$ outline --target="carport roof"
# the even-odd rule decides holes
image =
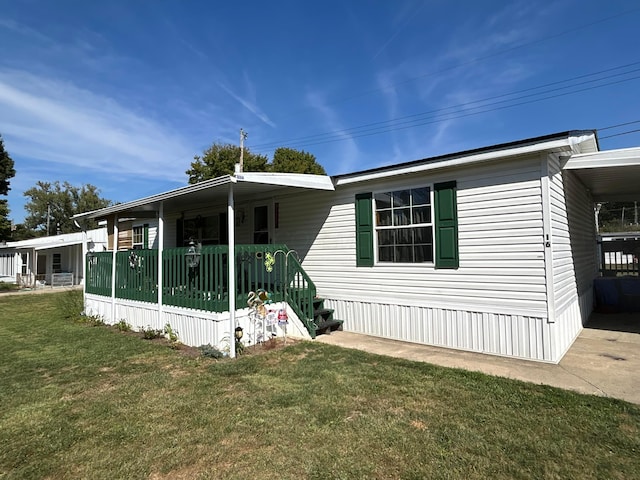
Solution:
[[[563,167],[564,170],[572,170],[589,190],[595,202],[640,200],[640,147],[626,149],[610,150],[591,153],[572,155]]]

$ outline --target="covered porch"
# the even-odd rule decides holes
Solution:
[[[313,175],[258,173],[250,172],[217,178],[150,197],[75,216],[80,225],[85,218],[106,219],[109,226],[109,251],[89,253],[86,258],[85,310],[88,315],[98,315],[112,325],[124,320],[135,328],[161,329],[168,324],[178,333],[181,342],[194,346],[209,344],[228,351],[231,357],[235,356],[234,334],[239,327],[245,332],[244,342],[263,341],[273,336],[293,335],[312,339],[323,329],[338,328],[342,323],[332,318],[332,312],[323,308],[314,284],[304,270],[297,252],[278,242],[279,207],[274,198],[301,190],[333,191],[334,187],[330,177]],[[157,223],[156,248],[123,248],[119,244],[121,219],[152,219]]]
[[[640,234],[628,233],[598,235],[597,253],[599,268],[599,276],[594,279],[594,291],[598,312],[623,313],[640,312],[640,281],[637,258],[640,253]],[[632,148],[597,152],[570,156],[562,170],[573,172],[587,188],[596,206],[594,220],[597,225],[597,205],[605,202],[640,201],[640,148]],[[614,315],[612,328],[616,330]],[[599,319],[600,325],[604,321],[600,315]]]

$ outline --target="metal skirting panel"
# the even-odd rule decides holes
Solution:
[[[435,308],[343,300],[326,299],[324,305],[335,310],[334,317],[344,320],[343,330],[358,333],[435,346],[542,361],[553,361],[549,325],[545,318]]]
[[[224,352],[229,350],[229,341],[233,336],[229,312],[214,313],[184,308],[165,306],[160,319],[157,304],[120,299],[116,299],[115,316],[111,317],[112,307],[111,298],[95,295],[85,294],[85,313],[101,317],[106,324],[115,324],[122,320],[131,325],[133,330],[150,329],[163,330],[166,324],[170,324],[173,331],[177,333],[180,343],[191,346],[212,345]],[[259,321],[253,321],[249,316],[249,309],[237,310],[235,325],[242,327],[245,333],[242,342],[249,346],[257,341],[263,341],[273,336],[281,337],[286,336],[307,339],[311,338],[303,325],[291,308],[287,306],[289,323],[285,328],[278,325],[264,325]],[[268,307],[277,311],[284,304],[274,303]]]
[[[569,349],[582,330],[593,310],[593,294],[592,290],[587,290],[570,304],[561,314],[556,317],[556,322],[551,325],[551,330],[550,334],[554,344],[552,361],[558,363]]]

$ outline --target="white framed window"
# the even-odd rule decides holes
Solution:
[[[432,205],[433,205],[432,190],[430,186],[374,193],[374,225],[378,263],[433,263],[434,259],[433,231],[434,227]]]
[[[21,253],[21,275],[27,275],[28,271],[28,260],[29,258],[28,253]]]
[[[134,226],[132,232],[132,249],[140,249],[144,248],[144,228],[143,224],[138,226]]]

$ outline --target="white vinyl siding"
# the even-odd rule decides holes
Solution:
[[[592,200],[588,192],[571,171],[559,171],[557,160],[553,159],[550,163],[550,182],[553,261],[553,286],[555,294],[556,314],[560,315],[563,311],[576,301],[577,297],[592,289],[592,283],[597,273],[596,232]]]
[[[573,172],[560,170],[560,164],[554,156],[549,161],[550,193],[550,208],[552,235],[553,280],[550,288],[554,288],[555,316],[555,323],[551,325],[551,337],[553,341],[552,359],[557,362],[572,344],[593,309],[593,280],[597,275],[596,233],[592,198]]]
[[[149,219],[148,223],[148,248],[153,249],[157,249],[158,247],[157,239],[158,229],[158,219]],[[165,226],[166,228],[166,223]]]
[[[425,305],[478,312],[511,313],[541,317],[546,316],[546,291],[544,283],[544,255],[542,243],[542,219],[540,177],[540,163],[534,156],[446,174],[413,176],[378,182],[365,182],[338,189],[334,194],[310,193],[280,198],[280,231],[278,240],[299,251],[304,260],[304,267],[318,287],[320,296],[333,299],[399,303],[407,305]],[[427,184],[455,179],[458,183],[458,209],[460,264],[459,270],[437,270],[430,264],[407,265],[379,264],[371,268],[356,268],[354,202],[355,194],[364,191],[376,191],[382,187],[390,191],[421,183]]]
[[[548,361],[553,361],[547,318],[540,167],[540,157],[531,156],[447,173],[414,175],[375,182],[364,182],[337,188],[336,193],[314,192],[277,197],[280,207],[279,241],[297,250],[303,259],[304,267],[318,288],[318,294],[326,299],[326,307],[335,309],[335,317],[345,320],[345,330],[409,341],[482,352]],[[456,179],[460,261],[458,270],[438,270],[431,264],[377,264],[372,267],[356,267],[355,216],[355,194],[369,191],[394,190],[415,186],[417,181],[425,185]]]

